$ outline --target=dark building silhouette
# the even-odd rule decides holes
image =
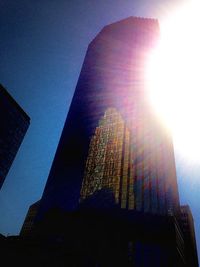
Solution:
[[[20,233],[21,236],[27,236],[31,235],[33,230],[35,218],[38,211],[40,200],[36,202],[29,207],[28,211],[26,216],[21,230]]]
[[[185,247],[185,254],[186,260],[188,265],[186,266],[191,266],[198,267],[198,260],[196,244],[195,232],[194,225],[193,217],[189,206],[188,205],[184,205],[180,207],[182,208],[181,209],[180,222],[182,229],[184,237]]]
[[[132,17],[106,26],[89,45],[74,95],[53,163],[42,198],[39,216],[40,217],[52,207],[58,207],[63,210],[70,211],[77,209],[80,204],[95,193],[108,189],[118,206],[123,209],[142,211],[155,214],[173,214],[179,209],[179,199],[177,185],[173,147],[171,138],[158,120],[149,103],[145,89],[146,83],[146,65],[149,54],[155,46],[159,37],[159,28],[158,21],[154,19],[148,19]]]
[[[0,188],[1,188],[6,176],[7,175],[15,157],[25,135],[30,123],[30,118],[18,104],[10,95],[4,87],[0,84],[0,119],[1,123],[0,138]]]
[[[166,216],[147,214],[139,214],[125,210],[121,210],[122,214],[120,215],[109,211],[108,213],[96,211],[91,212],[91,210],[87,212],[79,211],[79,214],[62,213],[55,210],[48,214],[48,223],[50,223],[51,235],[46,238],[27,238],[27,236],[18,236],[0,237],[1,253],[1,258],[2,262],[6,262],[7,266],[11,266],[14,264],[18,266],[58,266],[77,266],[75,267],[84,266],[131,266],[174,267],[190,266],[185,264],[184,257],[179,255],[183,252],[184,246],[179,227],[176,220],[173,216]],[[62,232],[62,238],[57,235]]]
[[[74,95],[45,188],[38,207],[38,212],[35,218],[30,218],[34,223],[34,230],[31,235],[43,240],[52,246],[58,245],[62,248],[59,253],[55,255],[59,260],[63,259],[62,263],[69,266],[93,266],[180,267],[189,266],[189,259],[186,254],[187,248],[186,232],[183,228],[179,199],[172,138],[155,114],[149,102],[146,86],[146,63],[159,38],[159,26],[157,20],[132,17],[106,26],[89,45]],[[67,258],[61,252],[68,251]]]

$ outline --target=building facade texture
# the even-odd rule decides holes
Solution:
[[[16,155],[22,142],[30,123],[30,118],[10,95],[4,87],[0,84],[0,119],[1,123],[0,138],[0,188],[1,188]]]
[[[174,214],[179,208],[179,200],[172,139],[156,116],[150,104],[146,90],[147,85],[146,74],[146,65],[149,55],[159,39],[159,29],[158,20],[131,17],[106,26],[89,45],[66,121],[42,198],[39,213],[39,218],[52,207],[57,207],[66,211],[75,210],[82,203],[94,195],[101,195],[101,192],[106,192],[116,205],[122,209],[133,210],[155,214]]]

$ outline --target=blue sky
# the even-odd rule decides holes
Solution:
[[[108,24],[130,16],[152,17],[160,20],[167,15],[174,6],[184,1],[178,0],[104,0],[100,1],[94,0],[58,0],[17,0],[0,0],[0,82],[23,108],[31,118],[31,123],[20,149],[0,192],[0,233],[7,235],[18,234],[20,230],[29,206],[41,197],[47,178],[73,94],[78,78],[88,44],[103,27]],[[200,248],[200,224],[199,205],[200,185],[197,181],[200,174],[200,167],[189,164],[180,155],[176,155],[176,160],[178,180],[181,203],[188,203],[192,210],[195,222],[197,240]]]

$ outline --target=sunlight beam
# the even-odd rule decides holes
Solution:
[[[176,151],[188,160],[200,163],[199,150],[200,152],[200,35],[198,29],[198,25],[200,25],[200,18],[198,12],[200,5],[199,1],[189,1],[188,3],[176,9],[170,16],[161,22],[161,37],[158,46],[154,51],[149,59],[147,75],[148,86],[151,102],[153,106],[161,118],[171,130],[173,136],[174,144]]]

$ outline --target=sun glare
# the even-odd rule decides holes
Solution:
[[[148,85],[152,104],[161,118],[171,130],[173,137],[175,149],[183,157],[188,160],[196,162],[200,160],[199,152],[200,150],[200,34],[198,28],[200,24],[200,18],[198,13],[200,5],[197,1],[191,1],[183,6],[178,7],[170,16],[160,23],[161,35],[160,42],[152,54],[148,66]]]

